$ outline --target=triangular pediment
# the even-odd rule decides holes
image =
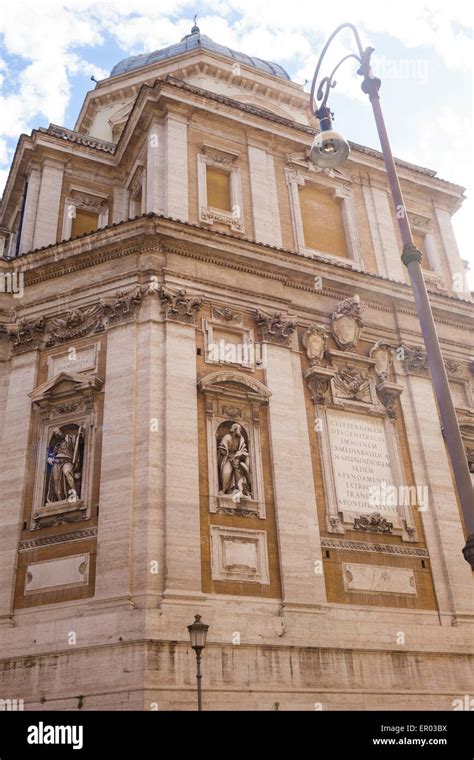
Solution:
[[[29,395],[33,402],[38,402],[43,400],[66,397],[78,394],[88,390],[99,390],[104,382],[94,375],[83,373],[69,373],[64,371],[41,384],[32,392]]]

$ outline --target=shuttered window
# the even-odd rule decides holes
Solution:
[[[82,234],[94,231],[98,229],[98,214],[82,209],[76,209],[76,216],[72,219],[71,237],[75,237]]]
[[[344,230],[341,205],[330,193],[308,185],[299,188],[299,195],[305,243],[305,247],[343,257],[348,258],[348,253]]]
[[[206,166],[207,197],[207,206],[229,212],[232,210],[231,201],[230,174],[212,166]]]
[[[422,259],[421,264],[422,269],[429,271],[433,271],[426,252],[425,237],[424,235],[418,232],[412,232],[415,245],[421,252],[423,255]]]

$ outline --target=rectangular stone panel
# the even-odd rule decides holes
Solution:
[[[87,585],[89,573],[89,566],[90,554],[82,554],[67,557],[29,564],[27,567],[25,581],[25,594],[34,593],[68,587]]]
[[[265,531],[226,528],[222,526],[213,526],[211,530],[212,550],[212,574],[214,580],[227,580],[248,581],[266,584],[270,583],[268,563],[267,540]]]
[[[383,419],[344,411],[327,409],[327,419],[331,458],[334,475],[338,510],[343,512],[366,513],[381,512],[396,513],[396,506],[381,505],[375,510],[370,501],[371,488],[380,489],[383,483],[393,485],[393,475],[389,455]]]
[[[343,573],[344,587],[346,591],[387,593],[416,595],[417,593],[414,574],[412,569],[397,568],[385,566],[357,564],[351,563],[343,563],[342,568]]]
[[[54,377],[62,372],[78,373],[88,371],[96,371],[97,367],[97,353],[98,344],[81,349],[78,349],[73,352],[67,351],[48,358],[48,379]]]

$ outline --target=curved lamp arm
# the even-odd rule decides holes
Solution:
[[[340,65],[351,57],[359,62],[360,66],[357,73],[364,76],[364,81],[372,78],[370,67],[370,57],[374,49],[370,47],[364,50],[360,38],[357,28],[352,23],[344,23],[337,27],[328,39],[322,51],[316,66],[311,88],[309,105],[312,116],[320,108],[326,108],[330,90],[335,87],[336,82],[333,78]],[[327,51],[332,41],[338,33],[346,28],[350,28],[353,33],[358,51],[358,55],[351,53],[342,58],[328,77],[324,77],[320,82],[316,91],[316,87],[322,64]]]

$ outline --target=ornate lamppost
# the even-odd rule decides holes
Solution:
[[[201,654],[204,647],[205,649],[207,633],[209,626],[200,622],[201,620],[201,615],[195,615],[195,622],[187,626],[190,637],[191,645],[196,654],[196,659],[197,671],[196,675],[197,681],[198,705],[198,711],[202,711],[202,691],[201,682],[202,678],[201,669]]]
[[[350,59],[355,59],[359,65],[357,73],[363,77],[361,88],[369,97],[373,110],[393,201],[403,243],[402,260],[408,270],[412,286],[415,304],[423,336],[434,388],[442,420],[443,427],[468,536],[463,552],[466,560],[474,570],[474,511],[473,488],[458,422],[451,394],[434,321],[421,267],[422,254],[415,246],[381,108],[379,94],[381,80],[375,77],[371,70],[370,61],[374,48],[370,47],[363,49],[358,31],[353,24],[345,23],[336,28],[325,44],[316,67],[310,95],[310,111],[319,118],[321,132],[314,139],[310,155],[311,160],[317,167],[335,167],[347,159],[350,151],[348,143],[332,126],[332,115],[327,103],[331,89],[337,85],[334,77],[341,64]],[[357,53],[351,53],[342,58],[329,75],[319,80],[321,66],[326,53],[334,37],[342,30],[347,28],[351,30],[355,39]]]

